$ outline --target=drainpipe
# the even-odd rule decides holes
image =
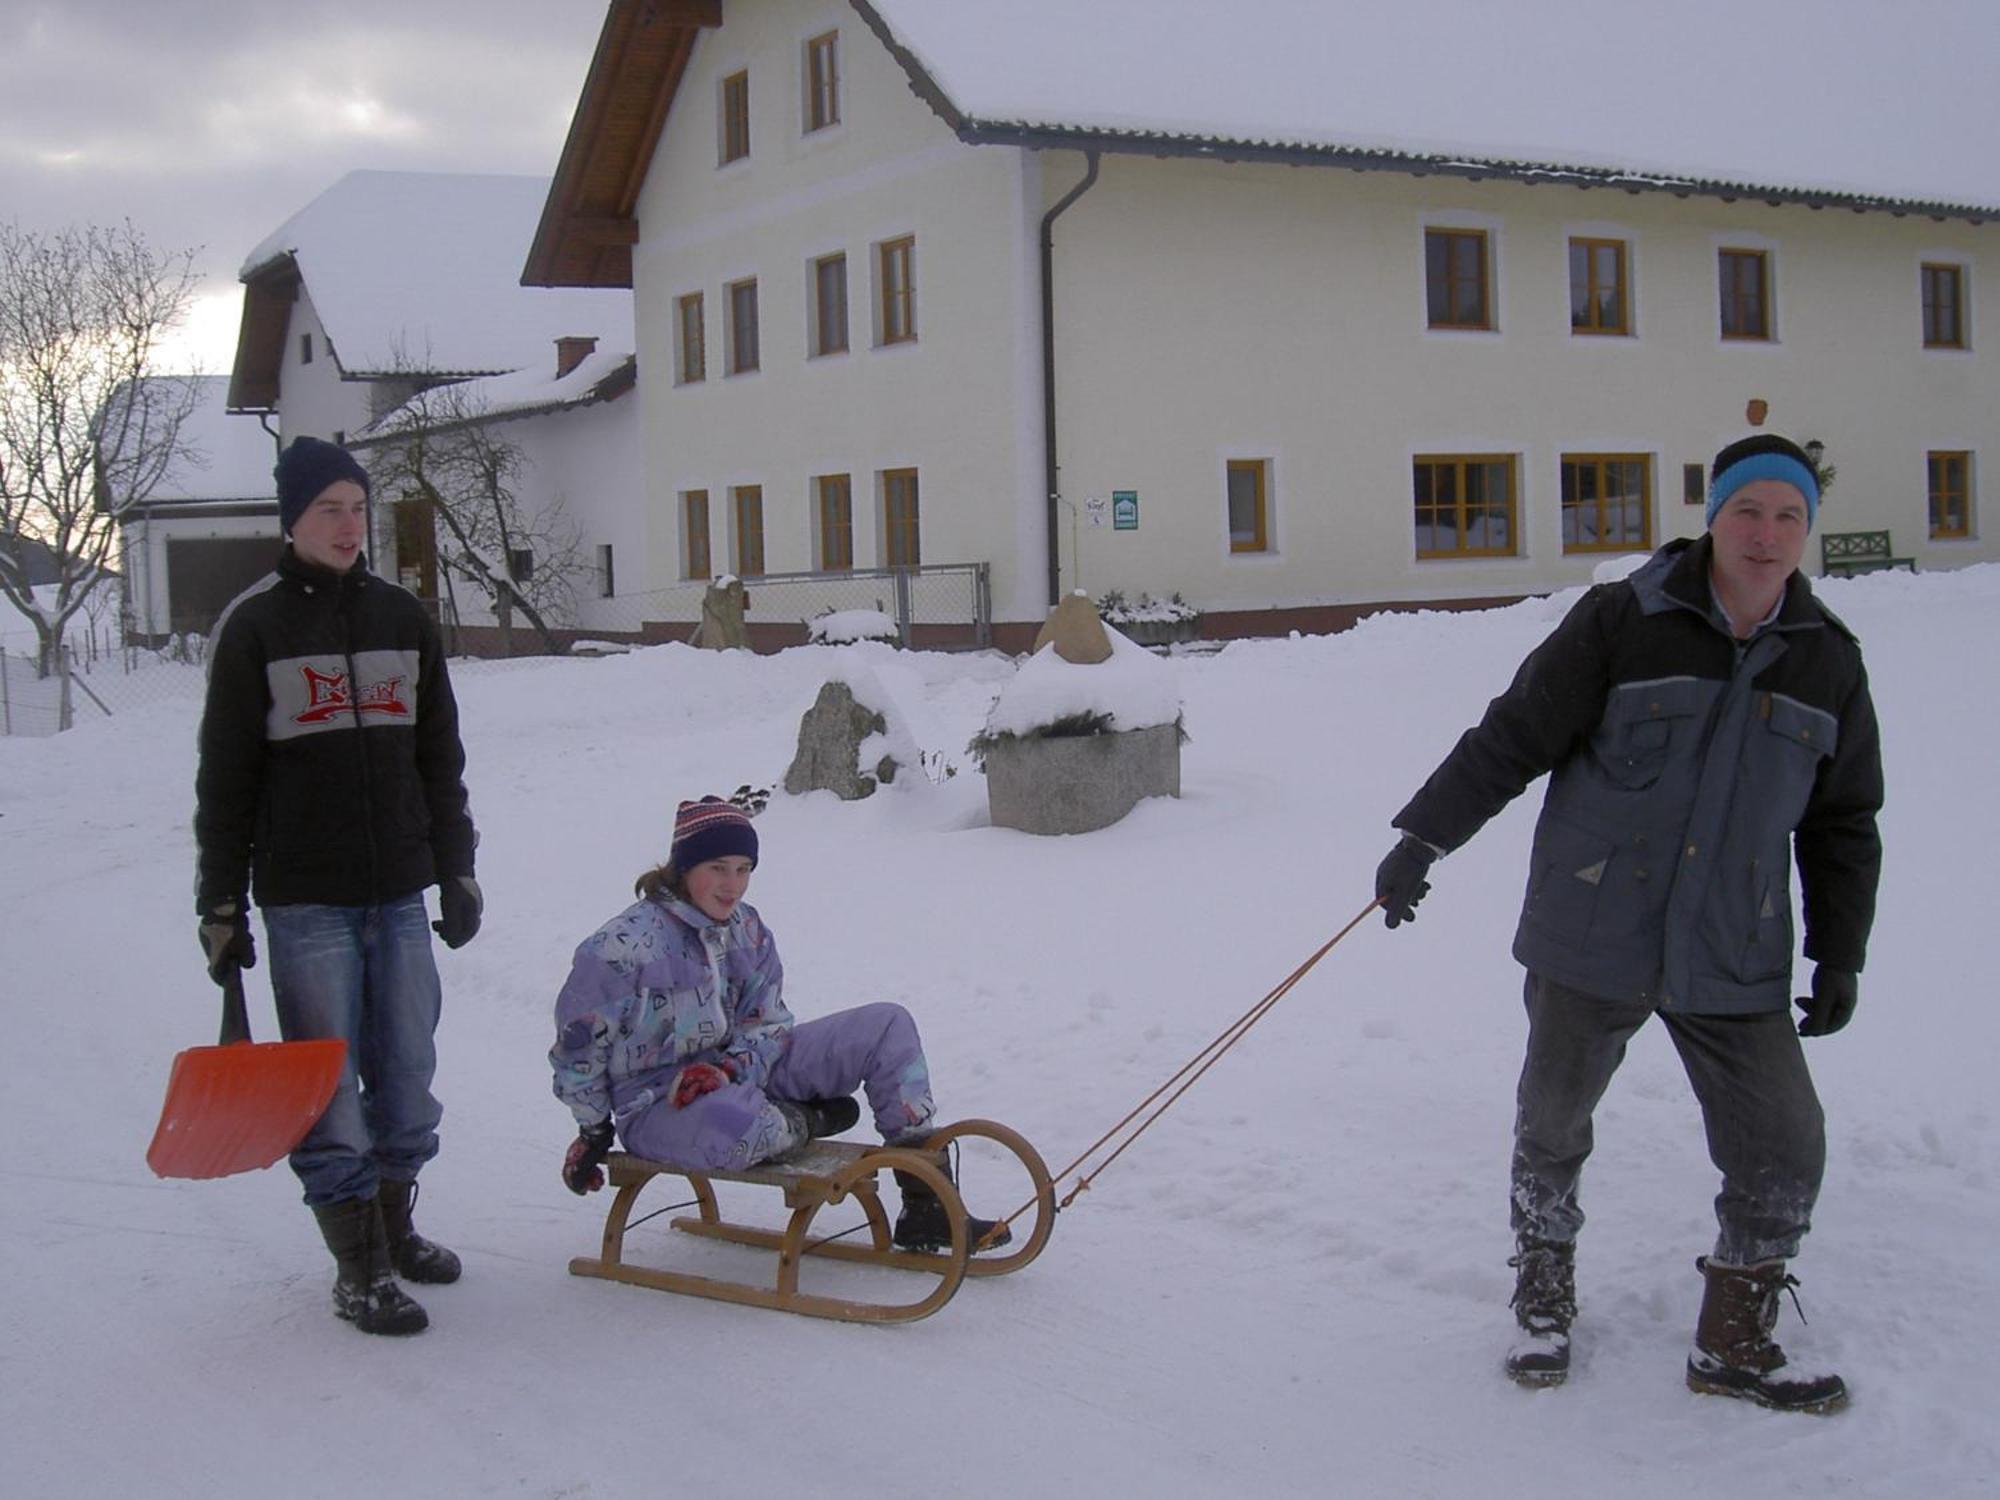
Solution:
[[[1046,533],[1048,544],[1047,581],[1049,606],[1054,607],[1060,599],[1059,504],[1055,380],[1053,273],[1053,227],[1055,219],[1098,181],[1099,153],[1094,149],[1085,151],[1087,169],[1084,177],[1043,215],[1040,231],[1042,344],[1045,457]]]

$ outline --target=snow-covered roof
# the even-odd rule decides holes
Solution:
[[[548,364],[433,388],[419,394],[349,436],[350,446],[368,447],[410,427],[433,421],[485,421],[515,419],[610,400],[630,389],[636,370],[636,357],[630,349],[594,350],[561,377],[553,374],[553,350]]]
[[[246,282],[290,259],[295,263],[345,374],[374,375],[414,368],[432,373],[478,375],[542,366],[559,336],[593,336],[630,349],[633,341],[632,297],[623,290],[523,287],[519,271],[549,190],[549,178],[536,176],[355,171],[343,177],[252,250],[239,273]]]
[[[1178,0],[873,0],[870,10],[976,139],[999,139],[1007,128],[1356,153],[1527,168],[1582,168],[1632,176],[1634,186],[1735,185],[1991,209],[2000,207],[2000,96],[2000,7],[1989,0],[1820,0],[1676,0],[1672,5],[1581,5],[1571,0],[1238,0],[1229,6]]]
[[[226,376],[149,376],[135,383],[141,400],[136,412],[149,411],[165,414],[180,407],[189,386],[194,387],[196,402],[181,422],[178,438],[183,449],[146,493],[146,504],[230,500],[273,500],[275,495],[273,471],[277,452],[272,438],[255,418],[227,413],[228,380]],[[123,385],[104,407],[108,421],[123,409],[121,403],[134,384]]]

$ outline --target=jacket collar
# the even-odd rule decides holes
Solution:
[[[1714,615],[1710,575],[1713,547],[1711,538],[1705,533],[1697,538],[1673,540],[1658,549],[1651,559],[1630,577],[1642,608],[1650,614],[1672,607],[1688,608],[1711,620]],[[1814,596],[1808,579],[1796,569],[1786,582],[1784,598],[1771,628],[1783,630],[1821,627],[1827,622],[1824,610]]]
[[[361,587],[369,575],[367,554],[360,554],[348,570],[339,573],[300,557],[288,540],[284,545],[277,567],[280,574],[312,590],[351,590]]]

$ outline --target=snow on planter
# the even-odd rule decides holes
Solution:
[[[986,771],[990,815],[994,825],[1043,834],[1088,832],[1118,822],[1143,796],[1179,796],[1179,747],[1183,737],[1177,677],[1171,665],[1114,631],[1105,632],[1111,650],[1107,659],[1086,665],[1065,660],[1051,643],[1030,656],[996,699],[983,730],[970,747]]]

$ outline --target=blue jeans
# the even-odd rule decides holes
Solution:
[[[379,1180],[412,1181],[437,1152],[441,1107],[430,1091],[436,1062],[434,1035],[442,1006],[424,897],[419,892],[372,908],[300,904],[264,908],[268,953],[280,1031],[286,1040],[339,1037],[349,1046],[342,1077],[328,1108],[289,1159],[313,1207],[376,1195]]]

